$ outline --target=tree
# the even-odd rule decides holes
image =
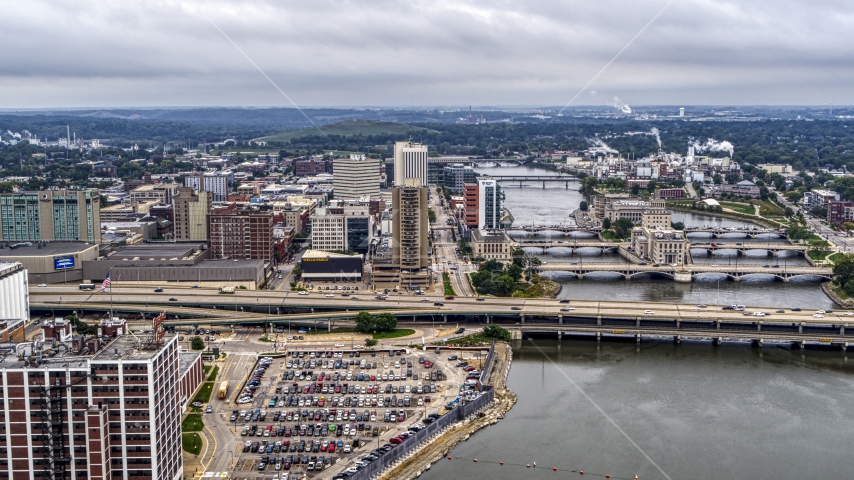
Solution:
[[[854,254],[845,254],[842,259],[837,260],[833,268],[834,279],[833,282],[838,285],[842,286],[846,286],[854,280]]]
[[[674,230],[684,230],[684,223],[682,222],[672,222],[672,224],[671,225]]]
[[[640,191],[640,186],[636,183],[631,186],[631,193],[634,195],[638,195]]]
[[[589,207],[589,205],[587,201],[581,201],[579,207],[580,210],[584,211],[588,211]]]
[[[602,228],[606,230],[610,229],[612,225],[610,218],[605,218],[602,223]]]
[[[434,223],[436,220],[436,214],[434,210],[432,209],[428,209],[428,219],[430,223]]]
[[[723,181],[723,180],[722,176],[718,173],[715,173],[713,177],[713,181],[715,185],[720,185]]]
[[[378,344],[378,340],[371,338],[366,338],[364,341],[365,346],[370,348],[375,346]]]
[[[483,328],[483,336],[491,339],[509,342],[512,338],[510,332],[506,329],[496,324],[490,324]]]
[[[521,267],[515,264],[510,264],[506,269],[507,275],[511,277],[515,281],[513,282],[517,282],[522,278],[523,270]]]
[[[373,331],[373,327],[374,323],[373,316],[368,312],[362,311],[357,314],[355,318],[356,330],[360,332],[369,332]]]
[[[812,234],[811,230],[807,227],[803,226],[796,226],[787,227],[786,233],[790,240],[794,241],[803,240],[810,238]]]
[[[205,344],[203,339],[199,336],[196,336],[192,338],[191,343],[191,349],[194,350],[204,350],[205,348]]]
[[[397,318],[390,313],[381,313],[375,317],[375,325],[377,331],[390,331],[395,329],[397,324]]]
[[[843,224],[843,228],[847,231],[849,231],[854,230],[854,222],[844,222]]]
[[[301,266],[298,264],[293,267],[291,272],[294,277],[294,278],[298,279],[301,277],[302,271]]]
[[[616,235],[620,238],[626,238],[631,231],[633,224],[629,218],[622,217],[613,222],[613,228]]]

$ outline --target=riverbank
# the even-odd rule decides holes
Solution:
[[[848,309],[854,309],[854,301],[851,299],[844,299],[838,294],[834,291],[832,282],[826,282],[821,284],[821,288],[824,293],[835,303],[841,308]]]
[[[670,203],[668,202],[666,206],[668,210],[672,210],[699,214],[724,218],[741,221],[745,221],[771,228],[780,228],[783,226],[777,222],[765,218],[741,214],[734,212],[713,212],[694,209],[686,206]]]
[[[446,460],[448,453],[458,444],[469,439],[472,434],[485,427],[496,424],[517,401],[516,394],[506,387],[506,381],[512,362],[512,349],[507,343],[495,343],[495,356],[493,365],[488,373],[487,384],[493,386],[495,394],[493,403],[478,416],[471,420],[457,423],[454,427],[431,442],[424,445],[413,455],[381,477],[381,479],[397,479],[411,480],[419,477],[425,470],[429,470],[433,464]]]

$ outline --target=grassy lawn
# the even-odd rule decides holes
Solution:
[[[755,214],[755,209],[753,205],[746,204],[742,203],[726,202],[719,202],[722,207],[732,210],[736,212],[751,216]]]
[[[616,234],[613,231],[607,230],[601,232],[601,235],[605,240],[617,242],[621,241],[623,239],[618,238]]]
[[[840,252],[838,252],[831,255],[827,259],[834,263],[835,263],[843,258],[844,258],[844,254]]]
[[[202,431],[204,427],[204,423],[200,414],[188,414],[181,424],[182,430],[184,433]]]
[[[450,279],[448,273],[443,273],[442,275],[444,290],[444,295],[449,296],[457,296],[451,284]]]
[[[207,380],[211,382],[215,381],[219,370],[219,366],[214,366],[207,379]]]
[[[183,450],[191,454],[196,455],[200,454],[202,447],[202,439],[198,433],[191,433],[187,434],[182,434],[182,444]]]
[[[809,250],[807,253],[812,260],[817,261],[823,260],[832,252],[825,250]]]
[[[326,135],[349,136],[362,135],[366,136],[371,135],[402,135],[407,134],[411,131],[413,134],[422,133],[439,133],[435,130],[419,127],[411,127],[405,124],[393,122],[388,122],[369,120],[349,120],[327,125],[319,127],[322,133],[313,127],[295,131],[282,133],[258,139],[264,141],[285,141],[306,136]]]
[[[760,214],[763,216],[781,216],[784,214],[784,210],[774,203],[769,201],[754,200],[754,203],[760,207]]]
[[[403,337],[415,334],[415,330],[411,329],[395,329],[395,330],[373,334],[373,339],[379,340],[383,339],[387,339]]]
[[[210,399],[214,385],[213,382],[205,382],[197,395],[194,399],[205,403],[209,403]]]
[[[212,368],[212,366],[208,365],[204,365],[203,368],[205,374],[207,375],[210,371]]]

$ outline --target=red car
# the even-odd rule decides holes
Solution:
[[[454,300],[454,296],[445,296],[444,299],[447,300]]]
[[[396,445],[399,444],[403,442],[403,439],[399,437],[395,437],[391,439],[390,438],[389,443]]]
[[[329,453],[334,453],[335,451],[335,443],[330,442],[328,446],[327,451]]]
[[[424,367],[427,368],[431,368],[432,365],[430,361],[425,361],[424,363]]]
[[[466,366],[464,370],[468,372],[470,372],[476,369],[476,367],[472,366]]]

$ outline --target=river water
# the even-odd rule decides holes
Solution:
[[[767,344],[761,350],[742,343],[727,343],[715,348],[708,342],[673,344],[667,341],[646,340],[639,345],[628,343],[533,339],[513,343],[514,360],[507,385],[518,394],[518,402],[499,423],[482,430],[451,451],[454,461],[442,460],[421,477],[426,480],[451,478],[480,479],[551,479],[581,476],[564,470],[585,470],[585,476],[648,479],[782,479],[851,478],[853,463],[850,447],[854,442],[854,359],[839,350],[795,350]],[[524,468],[536,461],[537,468]]]
[[[728,281],[725,276],[712,274],[699,275],[690,285],[650,276],[625,280],[607,272],[586,275],[584,280],[576,280],[575,276],[558,272],[545,273],[563,286],[559,298],[598,300],[655,301],[715,304],[741,304],[751,306],[827,309],[836,306],[821,290],[819,280],[809,278],[796,278],[787,283],[768,281],[773,277],[760,275],[744,277],[740,282]],[[505,199],[504,206],[513,213],[516,225],[572,225],[575,221],[568,216],[585,198],[579,191],[578,181],[569,184],[568,188],[562,183],[545,184],[533,182],[521,187],[508,184],[504,187]],[[720,250],[711,255],[699,246],[692,250],[694,262],[719,265],[741,263],[756,265],[804,266],[809,264],[805,258],[786,251],[778,257],[768,256],[762,251],[749,251],[747,255],[737,256],[735,250]],[[538,248],[527,248],[547,262],[581,262],[585,261],[619,263],[626,261],[618,255],[591,248],[573,249],[558,247],[544,253]],[[686,226],[754,227],[748,223],[691,212],[674,212],[673,220],[683,222]],[[534,235],[521,231],[511,231],[510,235],[521,242],[551,240],[589,240],[597,237],[593,234],[578,231],[566,236],[557,231],[545,231]],[[554,172],[522,166],[503,166],[499,167],[476,167],[478,173],[489,175],[558,175]],[[741,234],[726,234],[716,242],[724,242],[736,248],[736,243],[766,245],[787,241],[770,235],[761,235],[751,240]],[[708,234],[695,233],[687,235],[693,243],[707,243],[713,241]]]

